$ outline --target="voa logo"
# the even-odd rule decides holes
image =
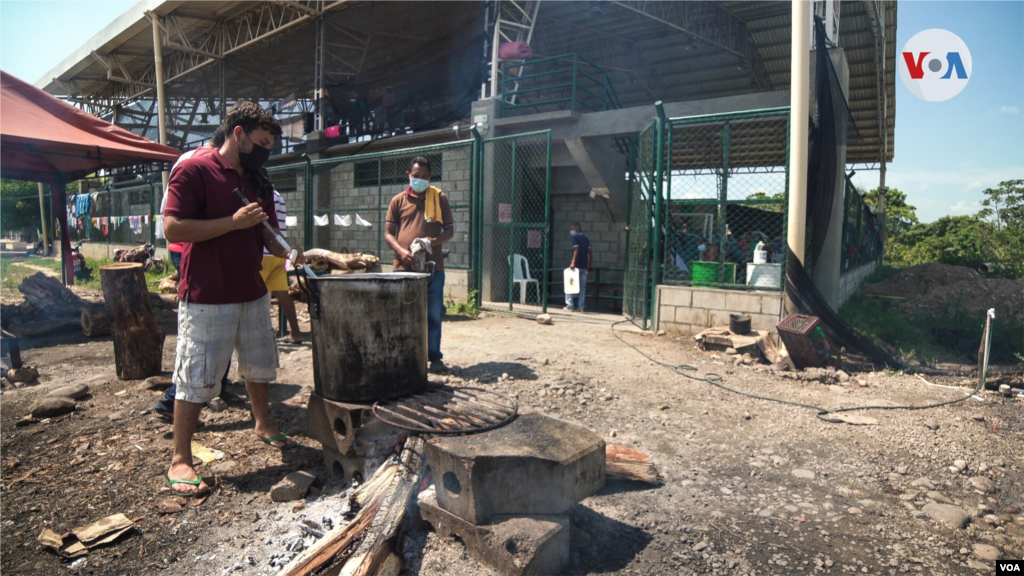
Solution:
[[[924,100],[934,102],[944,101],[954,97],[966,87],[972,72],[972,61],[970,52],[963,40],[953,33],[942,29],[929,29],[914,35],[906,44],[901,54],[899,67],[902,80],[910,92]]]

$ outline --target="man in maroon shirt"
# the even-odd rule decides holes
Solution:
[[[266,111],[253,102],[240,102],[230,109],[224,121],[227,137],[221,149],[185,160],[171,176],[164,215],[165,235],[169,242],[185,242],[179,286],[178,336],[173,380],[177,388],[174,412],[174,446],[171,464],[164,481],[177,495],[192,496],[208,493],[211,487],[192,468],[191,442],[202,406],[216,395],[233,351],[237,352],[239,375],[244,379],[250,399],[257,438],[281,450],[294,445],[269,418],[268,384],[276,378],[277,352],[269,314],[269,296],[260,274],[263,248],[284,259],[290,254],[261,223],[266,222],[277,228],[271,185],[257,172],[268,157],[275,138],[281,134],[280,124]],[[249,201],[245,206],[233,191],[240,189]]]

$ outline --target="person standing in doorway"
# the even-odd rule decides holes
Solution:
[[[426,271],[431,274],[428,286],[428,350],[429,370],[434,373],[443,373],[447,371],[441,351],[442,318],[444,310],[444,291],[445,275],[442,245],[454,237],[454,223],[448,198],[439,188],[430,184],[432,175],[430,162],[426,158],[417,157],[412,160],[408,173],[410,186],[391,200],[385,221],[385,241],[396,254],[394,265],[396,271],[416,271],[417,258],[411,253],[411,246],[414,240],[425,238],[432,248],[426,259]]]
[[[579,269],[579,286],[580,290],[577,298],[578,302],[574,307],[573,295],[565,294],[566,305],[564,309],[568,311],[584,312],[587,280],[588,272],[592,269],[593,255],[589,239],[582,232],[582,228],[580,222],[576,222],[571,225],[570,232],[572,239],[572,257],[569,266],[571,270]]]

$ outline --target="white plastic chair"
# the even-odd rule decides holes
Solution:
[[[527,286],[533,282],[539,297],[539,281],[531,276],[527,258],[518,254],[514,254],[513,277],[513,281],[519,285],[520,295],[520,303],[525,304],[526,300]],[[510,256],[508,260],[513,261]]]

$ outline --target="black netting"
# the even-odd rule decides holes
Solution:
[[[808,161],[806,231],[807,246],[805,262],[806,267],[811,271],[821,255],[833,211],[836,207],[836,197],[842,197],[843,189],[837,186],[836,174],[841,167],[840,150],[851,140],[858,140],[860,137],[826,46],[824,26],[821,19],[816,16],[815,21],[816,47],[815,84],[817,111],[811,134],[811,142]]]

